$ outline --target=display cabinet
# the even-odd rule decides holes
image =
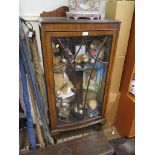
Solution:
[[[50,124],[52,132],[65,131],[80,128],[98,123],[103,121],[108,97],[111,74],[113,66],[117,41],[118,34],[119,32],[120,22],[116,20],[96,20],[80,19],[76,20],[67,18],[49,18],[41,18],[41,35],[43,51],[43,59],[46,83],[48,99],[49,111]]]

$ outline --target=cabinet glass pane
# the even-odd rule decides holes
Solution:
[[[103,103],[103,99],[105,87],[106,78],[108,66],[112,40],[112,36],[87,36],[83,37],[59,37],[51,38],[52,52],[51,51],[53,62],[53,67],[52,69],[54,74],[55,90],[55,99],[57,114],[57,121],[58,125],[77,123],[83,121],[91,119],[96,117],[101,116]]]

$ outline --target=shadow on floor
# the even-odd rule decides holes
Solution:
[[[112,146],[113,146],[116,153],[116,155],[135,155],[135,138],[117,138],[119,139],[111,140],[110,142]]]

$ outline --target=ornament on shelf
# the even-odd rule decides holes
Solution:
[[[94,58],[96,57],[99,51],[100,51],[100,53],[98,57],[98,59],[102,60],[102,62],[104,58],[104,54],[105,52],[103,46],[103,42],[100,40],[94,40],[90,45],[89,53],[93,56],[94,56]],[[94,62],[91,57],[91,61],[93,62],[90,63],[94,63],[96,61],[94,60]]]
[[[88,111],[88,115],[91,119],[93,117],[97,117],[99,114],[98,105],[96,100],[90,100],[88,103],[88,109],[87,113]]]
[[[73,96],[75,93],[71,90],[74,88],[72,82],[70,81],[66,72],[63,72],[59,73],[54,73],[55,86],[55,90],[57,97],[61,97],[63,99]]]
[[[80,106],[75,105],[73,111],[75,116],[81,118],[83,117],[83,111],[84,113],[83,105],[81,104],[78,105]]]
[[[69,100],[65,99],[58,99],[56,103],[56,105],[58,109],[58,113],[59,119],[60,121],[64,121],[69,122],[69,118],[71,110],[70,103],[69,105]]]
[[[89,60],[89,56],[86,54],[80,54],[82,55],[77,55],[75,61],[78,63],[84,62],[88,62]]]
[[[86,18],[88,18],[92,20],[96,18],[99,19],[101,15],[99,11],[100,1],[101,0],[81,0],[83,1],[79,0],[69,0],[69,12],[66,12],[68,18],[69,17],[74,17],[72,18],[77,19],[81,17]]]

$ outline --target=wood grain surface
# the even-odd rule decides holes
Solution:
[[[130,35],[129,43],[126,57],[124,66],[122,79],[120,89],[121,94],[119,103],[118,110],[115,121],[115,126],[121,136],[125,136],[132,137],[135,135],[135,100],[134,98],[129,92],[130,83],[133,75],[135,63],[135,20],[133,17],[133,20]]]
[[[45,148],[34,151],[31,151],[27,153],[20,155],[110,155],[114,153],[114,151],[113,147],[112,147],[107,139],[103,133],[104,132],[100,132],[93,135],[87,136],[81,137],[83,138],[78,138],[74,140],[69,140],[71,141],[64,142],[50,146],[49,146]]]

